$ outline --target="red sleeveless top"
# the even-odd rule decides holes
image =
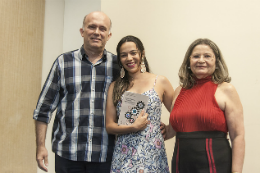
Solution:
[[[186,89],[182,88],[175,102],[174,106],[170,115],[170,122],[173,128],[177,132],[183,132],[206,131],[219,131],[227,133],[228,130],[224,113],[219,107],[215,98],[215,94],[218,84],[213,83],[211,80],[211,76],[201,79],[196,79],[196,84],[190,89]]]

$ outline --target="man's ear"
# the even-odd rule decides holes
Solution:
[[[107,40],[108,41],[112,35],[112,34],[113,33],[109,32]]]
[[[84,30],[82,29],[84,28],[80,28],[80,30],[79,30],[82,37],[83,37]]]

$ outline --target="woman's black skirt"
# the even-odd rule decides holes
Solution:
[[[178,132],[176,136],[176,141],[172,161],[172,173],[231,173],[232,159],[232,152],[229,143],[227,139],[227,134],[222,132],[210,132]]]

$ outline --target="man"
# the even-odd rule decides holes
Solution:
[[[45,144],[47,125],[50,121],[52,112],[57,108],[56,116],[54,122],[52,136],[52,150],[55,154],[55,169],[56,173],[71,173],[75,172],[79,173],[84,172],[103,173],[110,172],[110,168],[114,146],[115,136],[107,134],[105,127],[105,118],[106,96],[108,88],[111,82],[117,78],[119,74],[119,67],[116,61],[116,56],[105,50],[106,42],[111,38],[111,21],[107,15],[101,12],[93,12],[85,16],[83,23],[83,27],[79,30],[84,40],[84,44],[80,49],[62,54],[57,58],[52,67],[42,90],[33,116],[36,126],[36,135],[37,151],[36,158],[39,168],[47,172],[48,160],[48,153]]]

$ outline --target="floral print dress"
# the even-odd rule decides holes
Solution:
[[[161,110],[162,104],[160,99],[153,86],[151,90],[145,92],[142,94],[149,96],[148,107],[146,112],[149,114],[148,119],[151,123],[142,131],[122,135],[118,135],[114,150],[111,168],[111,173],[169,173],[169,169],[165,149],[164,141],[160,130],[161,114]],[[121,108],[121,101],[117,105],[117,116],[119,116]],[[156,79],[154,84],[155,86]]]

